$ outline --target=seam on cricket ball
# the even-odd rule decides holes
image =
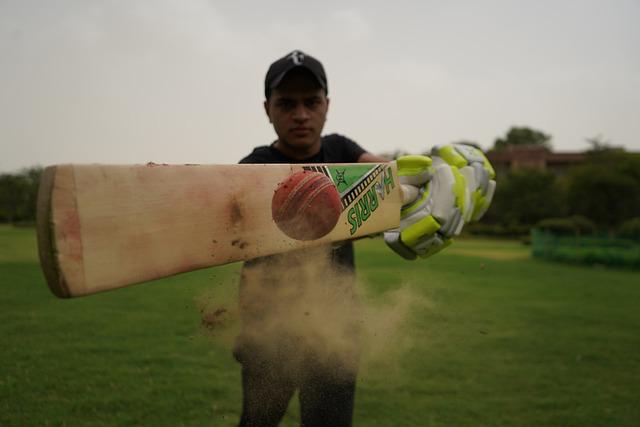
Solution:
[[[315,180],[322,179],[325,175],[315,174],[306,174],[306,176],[296,184],[294,188],[287,194],[287,196],[280,206],[277,211],[277,217],[282,218],[285,212],[287,212],[290,206],[296,198],[298,194],[304,189],[308,182]]]
[[[309,202],[304,204],[299,211],[300,213],[304,214],[308,208],[312,206],[315,199],[327,188],[334,184],[326,179],[323,183],[311,192],[307,199]]]

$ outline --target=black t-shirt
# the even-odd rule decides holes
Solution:
[[[252,153],[242,159],[240,163],[250,164],[265,163],[356,163],[365,150],[352,140],[344,136],[337,134],[331,134],[322,137],[321,142],[321,149],[316,155],[301,160],[290,158],[274,147],[275,142],[267,146],[260,146],[255,148]],[[333,261],[342,266],[354,270],[354,254],[352,242],[349,242],[333,249],[332,256]]]
[[[294,163],[353,163],[358,162],[359,157],[366,151],[352,140],[339,134],[331,134],[322,137],[321,142],[321,149],[316,155],[301,160],[290,158],[274,147],[275,142],[267,146],[261,146],[254,148],[253,152],[241,160],[240,163],[248,163],[252,164],[261,163],[285,163],[289,164]]]

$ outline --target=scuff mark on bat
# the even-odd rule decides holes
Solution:
[[[232,196],[230,203],[230,210],[229,215],[232,225],[238,225],[244,218],[242,211],[241,206],[235,196]]]
[[[243,249],[247,247],[248,245],[249,244],[245,241],[241,239],[236,239],[232,241],[231,244],[233,246],[240,247],[238,248]]]

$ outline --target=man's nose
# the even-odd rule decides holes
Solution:
[[[294,114],[293,118],[298,121],[303,121],[308,119],[309,117],[309,112],[305,105],[301,103],[296,106],[294,110]]]

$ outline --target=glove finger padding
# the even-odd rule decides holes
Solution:
[[[450,165],[459,169],[460,173],[465,176],[467,187],[470,194],[470,204],[464,213],[465,222],[478,221],[484,214],[488,208],[492,200],[495,189],[495,172],[492,166],[482,151],[473,145],[467,144],[449,144],[451,145],[437,146],[432,149],[432,154],[434,158],[440,158]]]
[[[402,185],[404,193],[404,199],[409,201],[402,207],[401,214],[401,223],[400,228],[391,230],[384,233],[385,241],[390,248],[403,257],[407,259],[415,259],[417,253],[401,242],[401,231],[411,225],[420,221],[420,217],[421,207],[424,202],[425,184],[429,182],[431,178],[431,168],[432,160],[427,156],[415,155],[417,156],[404,156],[397,159],[396,162],[398,170],[399,180]]]
[[[400,182],[406,186],[418,186],[416,197],[410,198],[411,202],[403,206],[401,213],[401,222],[399,228],[385,232],[385,241],[395,252],[408,259],[414,259],[418,256],[429,256],[447,246],[449,242],[448,235],[458,234],[462,227],[463,222],[460,208],[455,206],[466,203],[464,177],[440,159],[435,163],[427,156],[405,156],[397,160],[399,178]],[[454,187],[459,190],[454,192]]]
[[[402,184],[420,187],[427,183],[430,179],[432,159],[430,157],[422,155],[409,155],[407,156],[403,156],[397,159],[396,162],[398,169],[399,180]]]

